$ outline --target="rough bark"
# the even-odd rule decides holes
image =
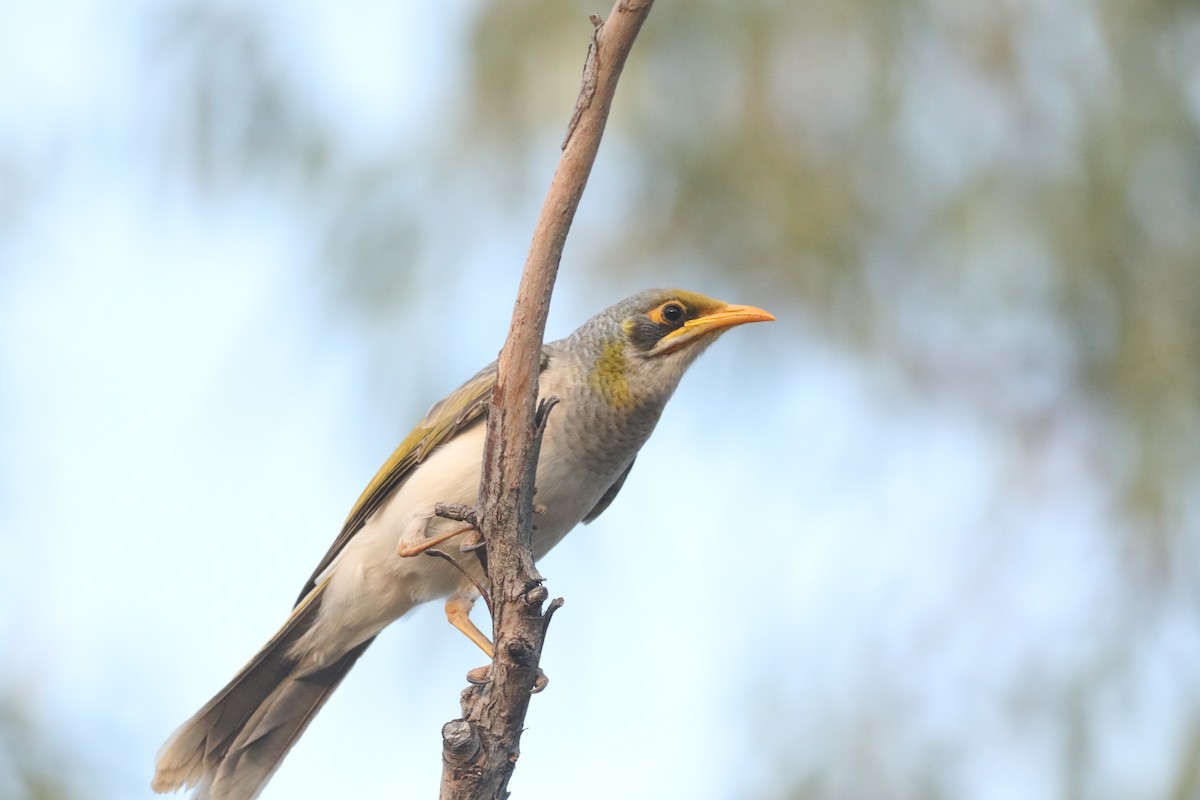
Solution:
[[[553,403],[537,403],[537,380],[546,316],[565,240],[596,156],[620,72],[653,1],[618,1],[606,21],[591,18],[596,27],[587,56],[580,93],[563,144],[563,151],[536,225],[520,284],[510,330],[498,361],[498,378],[488,413],[486,442],[477,520],[486,542],[485,566],[489,577],[495,658],[486,677],[462,692],[463,717],[444,725],[442,800],[507,797],[507,786],[519,754],[519,741],[532,691],[543,686],[538,667],[547,625],[561,598],[542,608],[549,595],[533,563],[530,549],[534,470],[542,430]]]

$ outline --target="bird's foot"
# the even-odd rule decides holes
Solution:
[[[453,538],[477,530],[469,526],[461,528],[430,538],[423,539],[414,542],[402,537],[397,549],[397,555],[403,558],[410,558],[424,553],[428,553],[438,546]]]
[[[466,680],[473,685],[483,685],[492,681],[491,672],[491,665],[485,665],[473,669],[468,672],[466,676]],[[542,669],[538,667],[533,686],[530,691],[531,694],[537,694],[544,690],[548,684],[548,678]]]
[[[478,530],[474,530],[471,534],[466,537],[459,547],[460,552],[467,553],[474,552],[484,546],[486,540]]]

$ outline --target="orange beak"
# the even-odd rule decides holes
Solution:
[[[694,341],[739,325],[756,322],[773,321],[777,318],[770,313],[754,306],[729,304],[685,322],[682,327],[663,337],[650,352],[649,355],[660,355],[673,352]]]

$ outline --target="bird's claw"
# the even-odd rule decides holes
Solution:
[[[473,552],[484,546],[485,540],[480,532],[477,530],[468,535],[459,548],[460,552],[465,553]]]
[[[488,683],[492,680],[491,675],[491,665],[485,665],[470,670],[466,676],[466,680],[473,685],[483,685]],[[548,684],[548,678],[542,669],[539,666],[530,694],[537,694],[544,690]]]

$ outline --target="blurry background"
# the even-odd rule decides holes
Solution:
[[[663,2],[637,42],[562,267],[548,334],[558,338],[601,307],[647,286],[676,285],[772,309],[781,321],[732,332],[692,370],[614,507],[543,562],[551,591],[566,597],[543,658],[551,687],[534,701],[512,790],[523,798],[1195,798],[1200,796],[1200,9],[1194,1],[986,0]],[[155,748],[270,636],[368,478],[427,406],[496,355],[505,332],[526,245],[574,99],[595,4],[534,2],[377,3],[63,0],[49,8],[5,1],[0,42],[0,798],[146,798]],[[464,674],[481,656],[429,606],[381,636],[285,763],[265,798],[432,798],[439,782],[440,724],[456,716]]]

